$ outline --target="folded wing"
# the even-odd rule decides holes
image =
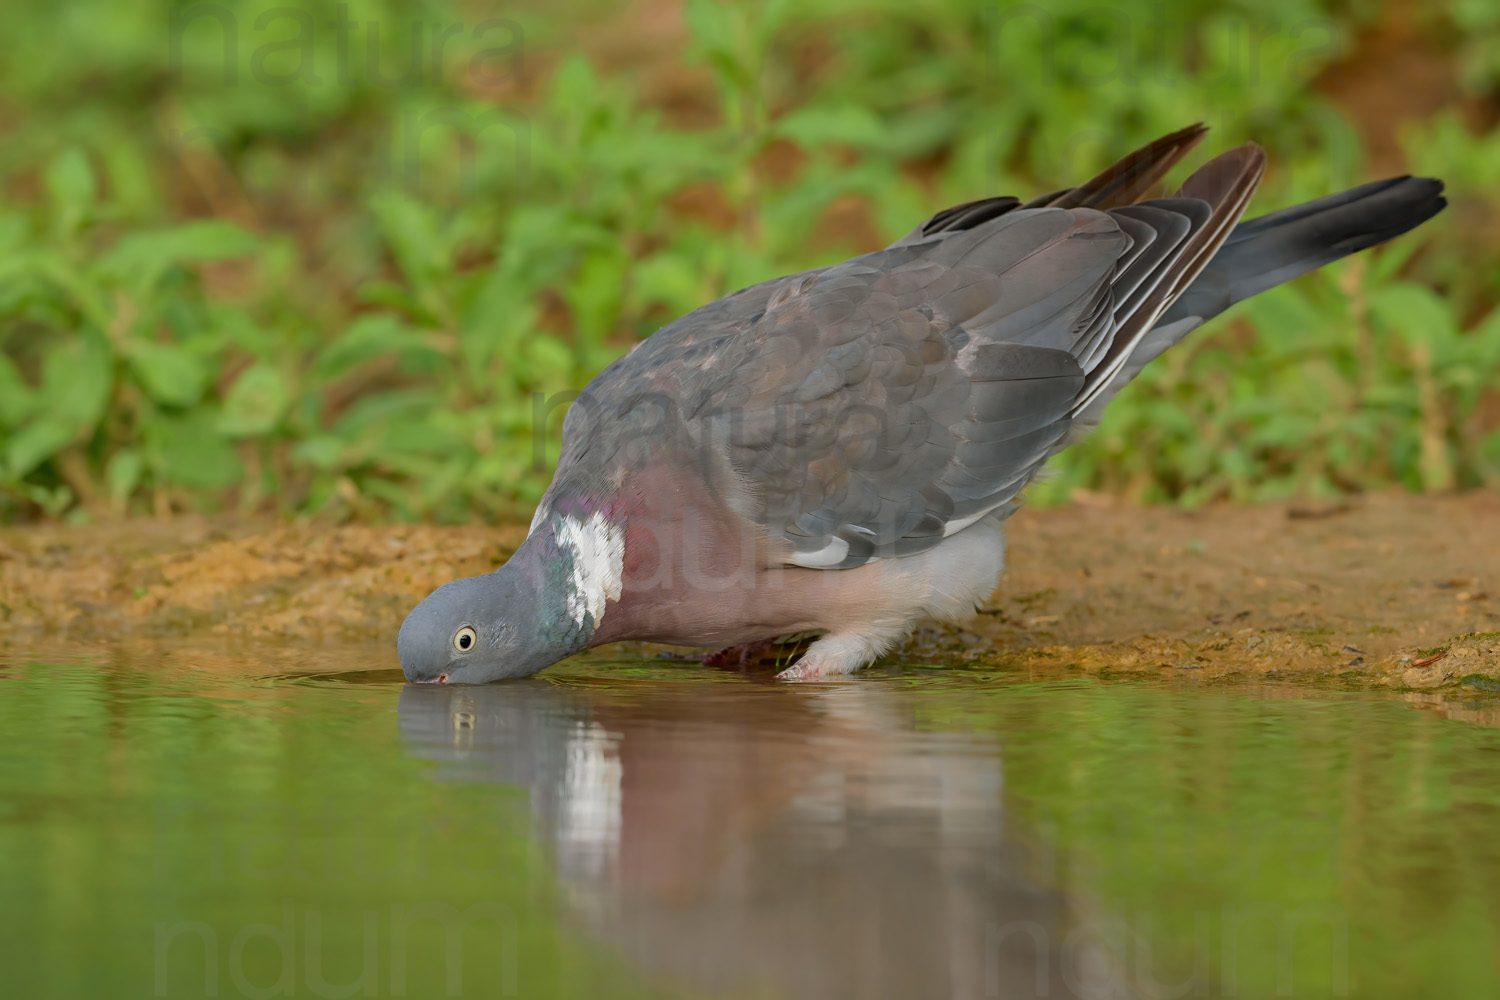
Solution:
[[[697,436],[721,442],[737,488],[736,507],[785,543],[786,562],[804,567],[849,568],[874,558],[919,552],[1010,502],[1066,437],[1073,420],[1111,385],[1147,332],[1208,263],[1236,224],[1264,170],[1264,153],[1253,144],[1228,152],[1196,172],[1175,196],[1132,204],[1198,137],[1187,129],[1135,155],[1094,181],[1027,207],[998,198],[948,210],[888,249],[756,289],[764,306],[733,339],[746,345],[724,372],[684,384]]]

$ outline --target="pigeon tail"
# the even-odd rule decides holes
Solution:
[[[1200,274],[1132,350],[1128,359],[1106,389],[1077,416],[1066,443],[1072,443],[1099,423],[1106,405],[1148,364],[1197,327],[1241,301],[1346,256],[1400,236],[1438,214],[1447,205],[1441,180],[1403,176],[1368,184],[1240,223]]]
[[[1236,303],[1348,255],[1404,234],[1437,214],[1446,206],[1441,180],[1403,176],[1372,183],[1243,222],[1235,230],[1205,270],[1163,316],[1164,325],[1193,315],[1205,321]]]

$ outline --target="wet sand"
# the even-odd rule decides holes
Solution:
[[[925,625],[890,658],[907,661],[980,663],[1053,675],[1064,672],[1379,685],[1407,689],[1449,688],[1500,689],[1500,495],[1477,493],[1440,499],[1389,493],[1335,505],[1217,506],[1194,512],[1133,507],[1097,500],[1046,510],[1023,510],[1010,521],[1010,562],[1000,588],[976,618],[956,625]],[[46,525],[0,529],[0,646],[33,647],[44,641],[84,645],[125,638],[328,643],[390,643],[406,611],[438,584],[498,567],[524,536],[525,526],[370,526],[185,517],[82,526]]]

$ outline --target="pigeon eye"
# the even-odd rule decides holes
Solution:
[[[477,634],[474,628],[465,625],[457,631],[453,638],[453,645],[459,652],[467,652],[472,650],[477,643]]]

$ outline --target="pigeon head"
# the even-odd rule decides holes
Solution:
[[[453,581],[435,590],[408,615],[398,635],[398,653],[405,677],[412,682],[479,683],[534,674],[574,651],[565,644],[561,647],[550,638],[538,613],[538,595],[519,572],[506,573],[504,567],[495,573]]]
[[[475,684],[531,675],[587,647],[609,602],[620,598],[619,578],[624,536],[598,515],[586,520],[564,516],[534,532],[505,565],[490,574],[457,580],[439,587],[409,613],[400,630],[397,645],[403,671],[408,681]]]

